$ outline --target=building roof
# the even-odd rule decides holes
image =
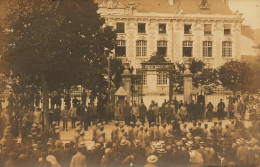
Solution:
[[[257,43],[260,44],[260,28],[256,29],[253,31],[254,38]]]
[[[127,96],[127,94],[125,90],[121,85],[117,91],[116,90],[115,96]]]
[[[254,40],[254,33],[251,27],[246,25],[242,25],[241,28],[241,34],[244,36],[248,37],[250,39]]]
[[[198,14],[196,13],[205,14],[222,14],[226,15],[233,14],[233,13],[229,8],[227,4],[222,0],[207,0],[208,4],[208,8],[204,9],[200,8],[200,4],[201,0],[172,0],[173,1],[173,5],[169,5],[171,0],[118,0],[118,2],[122,3],[122,4],[127,6],[130,3],[134,2],[136,6],[137,11],[141,13],[175,13],[177,9],[181,9],[182,10],[184,14]],[[96,2],[100,3],[108,0],[96,0]]]

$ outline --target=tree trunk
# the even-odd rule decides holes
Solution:
[[[48,131],[50,126],[49,123],[49,117],[48,113],[49,107],[49,100],[48,89],[46,80],[44,75],[42,75],[41,78],[42,89],[43,99],[43,104],[44,120],[44,130],[47,131]]]

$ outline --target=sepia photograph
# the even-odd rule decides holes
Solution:
[[[260,167],[260,0],[0,0],[0,167]]]

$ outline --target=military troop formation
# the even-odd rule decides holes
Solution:
[[[259,109],[259,100],[253,97],[243,98],[239,101],[230,100],[228,106],[221,99],[217,107],[210,103],[206,105],[202,103],[194,103],[188,104],[175,100],[163,103],[160,108],[156,102],[152,101],[150,106],[147,109],[144,103],[130,105],[126,102],[123,106],[118,104],[114,106],[107,105],[96,107],[93,102],[86,105],[86,101],[74,98],[71,106],[69,102],[65,102],[65,107],[62,111],[58,98],[56,96],[56,101],[49,111],[49,116],[44,119],[49,119],[50,125],[50,131],[44,131],[42,124],[44,120],[42,109],[39,108],[35,100],[28,103],[23,103],[18,99],[13,100],[10,96],[8,108],[1,110],[0,124],[2,128],[0,133],[1,139],[0,146],[0,166],[14,167],[23,166],[29,167],[33,166],[40,167],[45,167],[49,166],[56,167],[71,167],[100,166],[104,167],[125,166],[143,166],[147,167],[154,166],[162,167],[173,166],[207,166],[211,165],[220,166],[232,165],[247,166],[258,166],[260,163],[259,155],[260,151],[260,123],[254,119]],[[75,129],[74,141],[66,142],[60,140],[60,130],[68,130],[70,119],[71,121],[71,128]],[[89,144],[85,139],[85,135],[90,125],[93,135],[93,144]],[[106,125],[110,120],[113,124],[111,135],[107,133]],[[244,120],[252,120],[252,126],[244,126]],[[221,120],[226,116],[231,120],[228,123]],[[218,119],[213,119],[214,111]],[[100,112],[104,114],[96,114]]]

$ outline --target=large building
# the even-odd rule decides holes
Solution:
[[[106,20],[106,24],[114,27],[117,31],[117,46],[114,51],[116,57],[124,59],[134,67],[135,74],[142,68],[142,62],[148,61],[155,52],[164,57],[166,61],[183,63],[188,59],[193,58],[200,60],[206,63],[208,67],[217,67],[228,61],[241,59],[241,53],[246,54],[254,54],[253,51],[246,51],[251,49],[252,45],[246,44],[247,49],[242,50],[242,40],[247,40],[251,42],[250,39],[242,37],[242,24],[243,20],[242,15],[238,10],[234,14],[229,8],[227,0],[97,0],[99,7],[98,11]],[[162,72],[158,72],[155,93],[157,95],[168,92],[168,82],[167,75]],[[151,83],[147,81],[147,76],[143,75],[144,90],[152,90],[148,88]]]

